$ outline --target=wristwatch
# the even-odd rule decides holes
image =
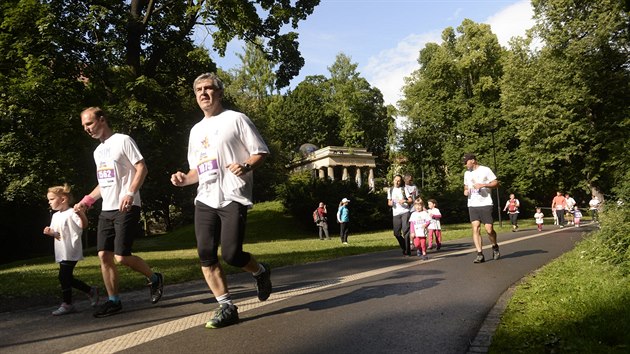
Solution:
[[[242,168],[246,171],[244,172],[248,172],[252,170],[252,166],[251,165],[247,163],[243,163]]]

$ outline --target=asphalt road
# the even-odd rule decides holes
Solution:
[[[0,313],[0,353],[105,353],[109,352],[146,353],[440,353],[464,353],[484,350],[497,321],[487,321],[488,315],[509,288],[523,277],[571,249],[591,227],[569,227],[561,229],[546,224],[546,230],[540,233],[533,229],[498,235],[502,258],[496,262],[491,259],[491,249],[485,249],[486,263],[473,265],[474,251],[470,238],[444,243],[442,251],[430,253],[430,261],[420,261],[418,257],[402,257],[392,236],[392,250],[388,251],[296,266],[272,269],[274,292],[266,303],[256,300],[254,282],[250,275],[242,273],[229,277],[231,292],[240,312],[241,324],[221,329],[205,329],[204,325],[217,305],[203,281],[169,285],[167,270],[165,274],[165,295],[157,305],[150,305],[148,290],[122,294],[123,313],[106,318],[94,319],[88,302],[77,295],[78,313],[57,317],[50,316],[53,307],[39,307]],[[352,235],[348,245],[339,247],[352,247]]]

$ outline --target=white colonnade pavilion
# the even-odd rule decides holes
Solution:
[[[312,171],[313,177],[328,178],[331,180],[348,180],[353,179],[360,187],[363,183],[365,177],[370,189],[374,189],[374,179],[375,157],[364,148],[354,147],[348,147],[328,146],[317,150],[304,152],[303,158],[292,163],[289,167],[295,172],[303,171],[307,170]]]

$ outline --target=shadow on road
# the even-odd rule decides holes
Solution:
[[[282,308],[278,310],[241,319],[241,323],[261,318],[284,314],[302,310],[314,311],[318,311],[341,307],[372,299],[393,296],[407,295],[439,285],[445,278],[435,276],[443,272],[432,270],[423,273],[424,276],[434,276],[417,282],[402,281],[396,283],[387,283],[387,280],[408,279],[410,277],[419,275],[418,271],[405,271],[396,273],[394,276],[373,281],[382,285],[367,285],[345,294],[294,306]],[[383,287],[383,281],[387,284]],[[347,286],[357,286],[348,284]],[[338,286],[335,291],[340,289]]]

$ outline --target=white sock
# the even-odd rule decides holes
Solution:
[[[224,304],[233,305],[230,294],[229,292],[227,293],[217,297],[216,299],[220,305]]]
[[[257,276],[263,273],[264,271],[265,273],[265,269],[264,266],[260,263],[259,262],[259,267],[258,271],[257,271],[253,273],[253,276]]]

